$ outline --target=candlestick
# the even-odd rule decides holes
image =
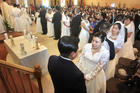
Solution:
[[[25,39],[26,37],[26,30],[24,30],[24,33],[23,31],[24,34]]]
[[[13,41],[13,37],[14,36],[10,35],[10,39],[12,47],[13,46],[15,46],[14,39]]]
[[[27,36],[27,37],[30,42],[31,40],[31,36],[29,32]]]
[[[20,43],[21,53],[21,55],[26,55],[27,53],[24,48],[24,44],[22,43]]]
[[[36,49],[39,49],[38,40],[37,36],[36,38],[35,36],[35,41]]]

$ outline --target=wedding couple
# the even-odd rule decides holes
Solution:
[[[62,37],[59,41],[58,43],[58,47],[60,54],[60,56],[51,56],[49,60],[48,67],[48,69],[52,79],[54,85],[55,93],[105,93],[106,91],[106,81],[105,74],[103,70],[103,67],[109,59],[109,54],[105,47],[103,46],[102,45],[106,36],[105,34],[101,32],[98,32],[94,34],[92,42],[88,44],[84,47],[78,62],[76,65],[71,61],[77,56],[78,44],[79,40],[73,37],[67,36]]]

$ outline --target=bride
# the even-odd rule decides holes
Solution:
[[[81,31],[79,37],[80,41],[78,47],[79,45],[79,51],[83,49],[84,46],[88,43],[89,37],[90,28],[90,24],[88,20],[88,15],[83,15],[83,19],[81,23],[82,30]]]
[[[82,72],[84,73],[86,81],[87,93],[106,93],[106,79],[105,74],[103,70],[104,65],[109,61],[109,51],[103,46],[102,45],[106,36],[106,34],[102,32],[98,32],[94,34],[93,38],[92,43],[86,44],[83,49],[81,55],[77,64],[77,65]]]
[[[107,39],[108,39],[114,43],[115,53],[116,54],[114,59],[108,62],[107,64],[107,68],[105,70],[106,78],[107,80],[111,78],[112,77],[114,77],[115,72],[115,68],[117,64],[121,54],[120,51],[122,49],[124,42],[124,36],[121,36],[125,34],[120,34],[124,31],[123,27],[124,29],[124,26],[117,22],[114,24],[113,25],[110,30],[110,31],[107,35]],[[105,43],[104,46],[106,47]]]

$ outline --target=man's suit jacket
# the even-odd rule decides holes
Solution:
[[[78,15],[74,17],[72,21],[70,26],[71,28],[71,34],[72,36],[79,37],[79,34],[81,30],[81,17],[83,16],[80,15]]]
[[[86,88],[85,84],[84,75],[76,66],[71,60],[66,60],[68,59],[63,58],[60,56],[51,56],[49,60],[48,67],[48,69],[52,79],[54,85],[55,93],[86,93]]]
[[[104,19],[102,20],[98,23],[97,24],[94,29],[93,34],[96,32],[98,32],[100,27],[104,22],[105,24],[105,20]]]
[[[62,16],[60,12],[56,12],[53,17],[52,21],[55,25],[55,23],[58,24],[56,23],[61,23]]]
[[[46,9],[41,9],[40,13],[41,23],[47,24],[46,17],[45,18],[46,14]]]

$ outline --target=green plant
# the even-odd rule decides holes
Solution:
[[[7,20],[4,20],[4,22],[7,32],[12,31],[14,31],[14,28],[9,24]]]

